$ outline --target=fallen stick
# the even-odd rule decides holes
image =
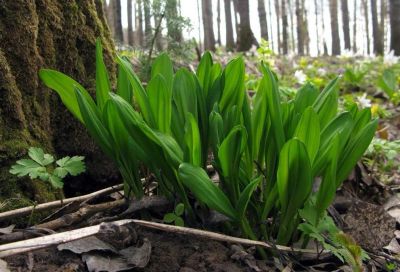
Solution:
[[[0,222],[17,217],[22,216],[28,215],[33,211],[31,210],[38,211],[43,211],[55,208],[63,207],[61,206],[74,202],[82,202],[91,198],[115,192],[123,189],[123,184],[118,185],[114,186],[103,189],[89,194],[71,198],[66,198],[68,199],[54,201],[52,202],[44,203],[34,206],[30,206],[18,209],[8,211],[0,213]]]
[[[140,226],[178,234],[189,235],[224,242],[241,244],[251,246],[257,246],[272,250],[276,250],[280,251],[298,253],[317,254],[321,254],[321,252],[307,249],[301,249],[278,245],[274,245],[266,242],[252,240],[230,236],[213,232],[190,228],[163,224],[141,220],[130,219],[126,219],[112,222],[108,224],[115,224],[119,226],[125,225],[130,223],[134,223]],[[45,236],[3,245],[0,245],[0,258],[6,257],[35,250],[41,249],[52,246],[73,241],[97,234],[99,232],[101,223],[98,225],[92,226],[65,232]],[[327,253],[327,251],[323,251],[322,253]]]

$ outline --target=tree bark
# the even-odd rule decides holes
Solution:
[[[285,2],[288,0],[283,0],[281,1],[282,15],[282,53],[285,55],[289,54],[288,53],[288,33],[287,28],[288,30],[288,25],[287,12]]]
[[[213,22],[212,5],[211,0],[202,0],[202,17],[203,21],[204,37],[204,49],[207,50],[215,51],[215,40],[213,26]]]
[[[234,43],[233,30],[232,22],[231,7],[231,0],[224,0],[225,17],[226,29],[226,47],[227,51],[233,51],[234,47],[235,47]]]
[[[302,0],[302,5],[303,17],[302,15],[303,21],[302,25],[303,27],[304,47],[307,55],[311,54],[310,53],[310,41],[308,29],[308,19],[307,10],[305,7],[305,0]]]
[[[93,190],[119,178],[114,166],[100,151],[88,135],[85,128],[77,121],[61,102],[58,95],[43,86],[38,77],[38,73],[41,68],[49,68],[61,71],[71,76],[83,85],[93,94],[95,78],[95,37],[101,38],[105,53],[104,57],[112,76],[115,71],[113,60],[114,47],[103,11],[102,1],[52,0],[0,0],[0,159],[0,202],[13,197],[21,200],[20,205],[26,205],[26,198],[41,202],[52,199],[45,192],[49,190],[46,183],[36,184],[32,181],[15,177],[9,174],[10,165],[22,157],[26,157],[27,149],[31,146],[39,146],[49,153],[55,153],[58,158],[67,155],[82,155],[86,157],[87,170],[85,175],[79,176],[64,184],[66,189],[74,190],[74,186],[80,185],[79,192],[84,193],[83,183],[87,190]]]
[[[258,45],[258,44],[251,29],[250,23],[249,4],[249,0],[239,0],[238,7],[240,18],[239,32],[238,39],[238,51],[246,51],[250,49],[253,44]]]
[[[143,46],[144,44],[143,22],[142,1],[142,0],[136,0],[136,32],[135,30],[137,43],[139,46]]]
[[[133,21],[132,12],[132,0],[127,0],[127,13],[128,27],[127,31],[128,43],[131,47],[132,46],[134,45],[134,37],[133,28],[132,19]]]
[[[275,0],[275,7],[276,17],[277,37],[278,49],[278,53],[281,54],[282,52],[282,46],[281,31],[280,27],[281,27],[280,21],[281,17],[281,12],[279,0]]]
[[[332,46],[332,55],[340,55],[341,52],[340,45],[339,29],[338,24],[338,7],[337,0],[330,0],[329,4],[330,10],[331,26]]]
[[[151,44],[149,44],[152,38],[152,34],[151,17],[150,1],[148,0],[143,2],[144,6],[144,27],[145,31],[144,32],[145,36],[145,40],[144,44],[147,49],[150,45]]]
[[[294,52],[295,50],[295,40],[294,35],[295,31],[294,24],[294,16],[293,9],[292,0],[288,0],[288,6],[290,17],[290,26],[291,32],[290,30],[291,39],[290,37],[291,43],[291,51]]]
[[[369,56],[370,52],[370,44],[369,27],[369,15],[368,4],[367,0],[362,0],[364,12],[365,24],[365,32],[367,43],[367,53]]]
[[[300,55],[304,55],[304,43],[303,24],[303,12],[301,8],[301,5],[300,0],[296,0],[295,3],[296,14],[297,24],[297,36],[298,50],[298,54]]]
[[[324,0],[321,0],[321,8],[320,6],[321,15],[323,19],[321,20],[322,22],[322,26],[323,40],[323,44],[324,56],[326,56],[328,55],[328,51],[325,35],[325,22],[324,17],[325,19],[324,12]]]
[[[376,0],[371,0],[371,4],[372,22],[373,42],[374,49],[374,53],[377,55],[383,55],[383,39],[378,21],[378,16],[377,5]]]
[[[387,5],[386,0],[381,0],[380,18],[380,29],[382,40],[383,53],[385,52],[386,40],[385,22],[387,17]]]
[[[266,17],[266,13],[264,0],[258,0],[258,11],[260,27],[261,34],[261,38],[268,41],[269,40],[268,35],[268,26]]]
[[[345,48],[346,50],[350,50],[351,46],[350,43],[350,39],[349,20],[349,13],[347,0],[341,0],[342,21],[343,26],[344,42]],[[374,1],[376,0],[371,0]]]
[[[123,32],[121,14],[121,1],[119,0],[112,0],[113,4],[113,9],[114,29],[114,39],[119,43],[123,44],[124,41],[123,36]]]
[[[318,6],[318,1],[316,0],[314,0],[315,23],[316,33],[317,50],[317,54],[320,55],[320,46],[319,33],[319,29]],[[321,16],[322,18],[324,17],[322,16]]]
[[[269,25],[269,33],[270,37],[269,38],[270,42],[270,46],[273,50],[275,41],[272,27],[272,23],[270,24]],[[269,21],[272,22],[273,22],[272,11],[272,6],[271,1],[273,0],[267,0],[268,2],[268,9]]]
[[[398,56],[400,55],[400,5],[400,1],[396,0],[390,0],[390,15],[391,35],[391,42],[390,49],[394,51],[395,55]]]

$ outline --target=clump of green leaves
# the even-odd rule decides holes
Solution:
[[[64,186],[63,180],[68,174],[74,176],[81,174],[85,171],[84,157],[82,156],[65,157],[56,161],[53,155],[45,154],[41,148],[31,147],[28,152],[29,159],[22,159],[17,161],[16,164],[11,167],[10,173],[18,176],[19,177],[28,176],[32,179],[39,179],[50,183],[55,188],[60,189]]]
[[[384,70],[382,74],[378,79],[377,83],[378,87],[384,91],[394,105],[398,105],[400,102],[400,91],[398,87],[397,79],[395,73],[392,69],[389,68]]]
[[[360,86],[364,78],[368,71],[369,70],[361,67],[358,68],[348,67],[347,67],[343,75],[344,79],[344,81],[353,86],[358,87]]]
[[[165,214],[163,220],[166,223],[173,223],[177,226],[184,226],[184,221],[182,217],[184,213],[184,209],[185,207],[183,203],[180,203],[175,207],[174,212]]]
[[[339,89],[339,78],[332,80],[321,92],[310,84],[303,85],[293,97],[282,94],[277,77],[265,63],[260,64],[261,79],[256,84],[257,91],[253,98],[248,97],[245,82],[245,64],[242,57],[235,58],[224,67],[219,63],[214,62],[210,53],[204,54],[195,73],[183,68],[175,71],[169,57],[162,53],[151,66],[151,77],[146,87],[142,85],[128,61],[117,56],[119,71],[116,91],[112,91],[102,56],[101,44],[97,41],[96,54],[96,99],[94,100],[80,84],[64,74],[50,70],[41,70],[40,77],[46,85],[57,92],[68,109],[83,123],[105,153],[115,161],[123,177],[127,194],[131,192],[140,199],[144,193],[140,177],[139,165],[143,163],[158,180],[158,194],[166,196],[176,203],[183,203],[188,219],[196,219],[191,203],[199,202],[199,208],[216,210],[228,217],[234,229],[239,229],[244,237],[261,240],[275,240],[280,244],[289,244],[299,239],[298,225],[303,222],[299,212],[309,203],[318,224],[333,199],[336,192],[367,148],[374,135],[378,121],[372,117],[370,109],[354,105],[344,112],[338,107]],[[220,179],[218,184],[212,181],[205,170],[208,163],[213,165]]]

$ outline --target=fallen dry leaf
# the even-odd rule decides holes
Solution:
[[[85,253],[92,251],[106,251],[115,253],[119,253],[118,252],[115,248],[99,239],[93,236],[77,240],[63,244],[58,245],[57,249],[61,251],[62,250],[68,250],[78,254]]]

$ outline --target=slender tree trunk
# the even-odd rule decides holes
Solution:
[[[198,37],[199,49],[202,53],[203,50],[202,45],[201,24],[202,24],[201,19],[201,7],[200,0],[197,0],[197,13],[198,29]]]
[[[325,19],[324,9],[325,5],[324,4],[324,0],[321,0],[321,6],[320,8],[322,20],[322,28],[323,40],[323,44],[324,56],[327,56],[328,54],[328,50],[325,35],[325,22],[324,17]]]
[[[280,21],[281,17],[281,13],[279,0],[275,0],[275,9],[276,15],[277,21],[276,19],[277,34],[278,52],[280,55],[282,52],[282,44],[281,35],[281,31],[280,27],[281,27]]]
[[[153,0],[152,4],[153,16],[154,24],[155,28],[157,27],[162,19],[163,15],[162,14],[161,7],[159,2],[157,1],[159,0]],[[160,31],[157,32],[159,33],[154,33],[154,35],[156,35],[155,41],[155,45],[158,51],[162,51],[163,49],[162,34],[161,30],[163,29],[160,27]]]
[[[269,32],[270,36],[269,38],[270,44],[270,46],[273,50],[275,42],[274,35],[272,27],[272,23],[271,23],[267,26],[269,26]],[[269,21],[272,22],[273,22],[272,11],[272,6],[271,1],[273,0],[267,0],[268,2],[268,7]]]
[[[147,48],[152,38],[152,34],[151,19],[151,13],[150,4],[151,4],[149,0],[147,0],[143,2],[144,6],[144,10],[145,34],[145,40],[144,44]]]
[[[297,36],[298,50],[298,54],[300,55],[304,55],[304,43],[303,24],[303,20],[302,15],[303,17],[303,12],[301,9],[301,5],[300,0],[296,0],[295,2],[296,8],[297,30]]]
[[[234,13],[235,24],[235,28],[237,39],[238,40],[239,38],[238,37],[240,32],[239,29],[239,20],[238,16],[239,12],[238,7],[238,1],[240,0],[231,0],[233,1]]]
[[[128,27],[127,31],[128,31],[127,35],[128,39],[128,44],[131,46],[135,45],[134,44],[134,37],[132,21],[133,20],[132,15],[132,0],[127,0],[127,13]]]
[[[233,28],[232,24],[231,5],[231,0],[224,0],[225,17],[226,29],[226,47],[227,51],[231,51],[234,49],[235,45],[234,46]]]
[[[332,55],[340,55],[341,52],[340,47],[339,27],[338,24],[338,7],[337,0],[330,0],[329,6],[330,8],[331,27],[332,45]]]
[[[119,0],[113,0],[114,4],[113,3],[114,12],[113,16],[114,20],[114,32],[115,36],[114,37],[117,42],[122,43],[123,43],[123,33],[121,15],[121,1]]]
[[[315,21],[316,35],[317,51],[317,55],[320,55],[320,48],[319,31],[318,8],[318,1],[316,0],[314,0],[314,9]]]
[[[369,27],[369,15],[368,4],[367,0],[362,0],[364,12],[365,24],[365,31],[367,43],[367,54],[369,55],[371,51],[370,48],[370,44]]]
[[[258,11],[259,19],[261,34],[261,38],[268,41],[268,26],[266,17],[265,4],[264,0],[258,0]]]
[[[246,51],[250,49],[253,44],[258,45],[258,44],[251,29],[250,22],[249,4],[249,0],[239,0],[238,7],[240,18],[239,32],[238,39],[238,50],[241,51]]]
[[[203,20],[204,38],[204,49],[207,50],[215,51],[215,40],[213,26],[213,22],[212,5],[211,0],[202,0],[202,16]]]
[[[387,5],[386,0],[381,0],[380,18],[380,31],[382,39],[382,43],[383,53],[385,52],[386,40],[385,22],[387,17]]]
[[[294,24],[294,16],[293,9],[292,0],[288,0],[288,7],[290,14],[290,26],[291,32],[290,30],[291,39],[290,37],[291,43],[291,51],[294,52],[295,50],[295,39],[294,35],[295,31]]]
[[[347,0],[341,0],[342,21],[343,27],[345,50],[350,50],[351,46],[350,44],[350,40],[349,19],[349,13]],[[374,1],[376,0],[371,0]]]
[[[285,2],[288,0],[283,0],[281,1],[282,15],[282,51],[284,55],[287,55],[288,53],[288,31],[287,33],[288,27],[288,23],[286,6]]]
[[[354,0],[353,21],[353,46],[352,44],[353,49],[353,53],[357,53],[357,0]]]
[[[382,37],[378,21],[378,16],[377,5],[376,0],[371,0],[371,4],[372,22],[373,42],[374,48],[374,53],[377,55],[382,55],[383,53],[383,37]]]
[[[303,17],[302,15],[303,21],[302,25],[303,27],[304,43],[304,47],[306,50],[306,54],[309,55],[310,53],[310,41],[308,29],[308,19],[307,10],[305,6],[305,0],[302,0],[302,5]]]
[[[136,32],[135,30],[137,43],[139,46],[143,46],[144,44],[143,22],[142,4],[142,0],[136,0]]]
[[[220,2],[222,0],[217,0],[217,42],[220,47],[221,45],[221,19]]]
[[[391,42],[390,49],[395,51],[394,52],[397,57],[398,56],[400,55],[400,5],[400,1],[396,0],[390,0],[390,15],[391,35]]]

